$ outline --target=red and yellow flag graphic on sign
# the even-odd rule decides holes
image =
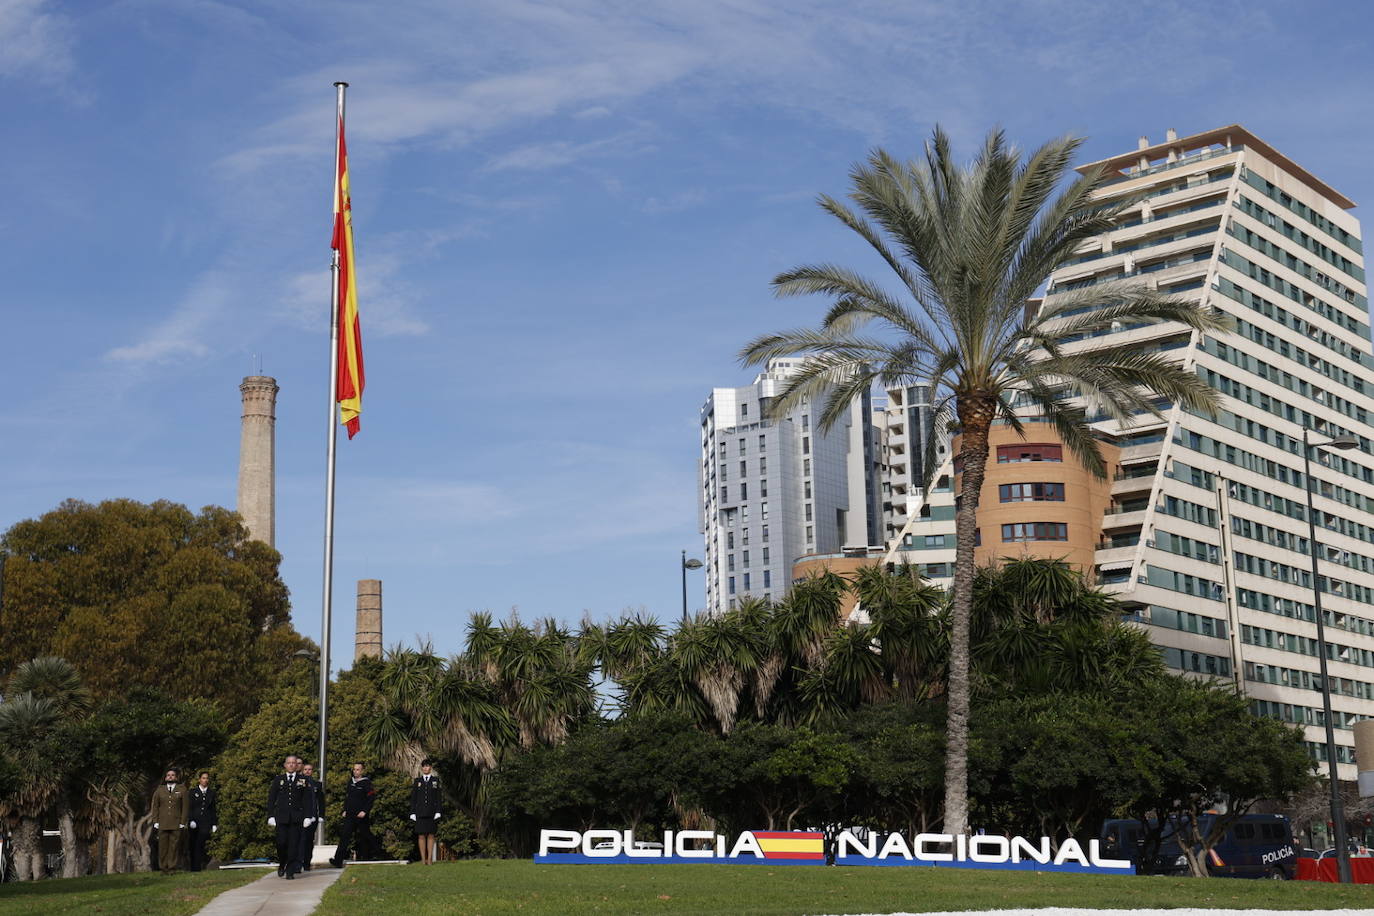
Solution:
[[[824,836],[821,832],[798,831],[774,832],[757,830],[752,832],[762,851],[765,859],[791,859],[824,860]]]
[[[337,274],[338,369],[335,384],[335,398],[340,408],[341,422],[346,426],[350,440],[360,429],[361,400],[365,384],[365,380],[354,268],[354,250],[351,213],[351,201],[343,120],[338,125],[338,155],[334,204],[334,226],[331,247],[337,251],[339,267]]]

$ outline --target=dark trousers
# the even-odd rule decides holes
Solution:
[[[284,873],[294,875],[301,870],[302,835],[303,828],[299,822],[284,824],[279,822],[276,828],[277,860],[280,868],[286,869]]]
[[[359,818],[355,814],[345,816],[340,824],[339,843],[334,859],[339,862],[347,861],[356,834],[356,850],[359,860],[365,861],[375,858],[375,841],[370,828],[370,818]]]
[[[312,862],[316,836],[317,824],[313,824],[309,827],[301,827],[300,862],[303,869],[309,870]]]
[[[190,831],[190,868],[193,872],[202,870],[208,862],[207,845],[212,835],[212,831],[209,825],[196,824],[198,826]]]

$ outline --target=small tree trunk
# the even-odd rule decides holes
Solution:
[[[77,837],[74,819],[69,808],[64,803],[59,814],[59,831],[63,857],[61,878],[81,877],[86,874],[88,861],[88,846]]]
[[[950,653],[949,657],[944,832],[953,835],[968,834],[968,774],[970,683],[970,634],[978,505],[988,453],[989,430],[995,413],[996,400],[985,396],[959,395],[956,408],[962,431],[960,494],[956,515],[956,553],[951,612]]]
[[[13,859],[17,878],[21,881],[35,880],[42,877],[42,862],[39,823],[35,818],[21,816],[12,835],[13,849]]]

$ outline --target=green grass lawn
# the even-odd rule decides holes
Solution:
[[[431,866],[353,866],[326,892],[319,916],[368,916],[444,914],[678,914],[747,913],[754,914],[839,914],[984,909],[1046,906],[1108,908],[1169,908],[1180,907],[1302,909],[1374,907],[1374,887],[1258,880],[1083,876],[1045,873],[980,871],[919,867],[776,867],[753,865],[538,865],[522,860],[474,860]]]
[[[197,873],[181,872],[168,878],[156,873],[119,874],[67,879],[50,879],[34,882],[0,884],[0,916],[49,916],[53,914],[101,914],[105,916],[178,916],[195,913],[221,892],[255,880],[265,873],[259,869],[205,871]]]

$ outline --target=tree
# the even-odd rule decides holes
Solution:
[[[1222,329],[1222,320],[1190,300],[1167,296],[1138,283],[1119,281],[1054,294],[1032,315],[1026,307],[1051,274],[1077,256],[1080,244],[1110,229],[1131,200],[1104,205],[1093,198],[1104,182],[1100,169],[1081,176],[1058,192],[1081,140],[1067,137],[1047,143],[1024,160],[999,130],[989,134],[976,160],[966,167],[955,161],[948,136],[937,128],[923,158],[902,163],[880,149],[850,172],[857,211],[825,194],[819,204],[870,245],[893,272],[901,291],[897,296],[855,271],[830,263],[802,265],[774,278],[777,296],[822,294],[834,300],[819,329],[801,329],[758,337],[741,351],[746,365],[804,353],[802,363],[771,406],[778,416],[810,398],[825,398],[821,426],[831,428],[846,414],[852,401],[875,384],[929,386],[941,432],[954,421],[962,434],[949,655],[945,831],[967,832],[970,637],[978,499],[984,480],[990,425],[999,419],[1019,432],[1018,397],[1052,422],[1061,439],[1090,471],[1104,476],[1104,463],[1087,419],[1084,404],[1126,425],[1139,412],[1159,417],[1158,397],[1173,400],[1192,410],[1214,411],[1219,396],[1196,376],[1163,356],[1094,336],[1118,323],[1127,325],[1171,321],[1202,331]],[[1066,350],[1067,341],[1084,337],[1090,342]],[[862,334],[869,324],[879,325],[880,334]]]
[[[116,697],[135,685],[154,687],[172,696],[212,700],[234,726],[256,707],[263,688],[305,642],[291,629],[287,589],[278,574],[279,554],[265,544],[251,540],[236,513],[210,506],[195,515],[183,506],[163,501],[145,505],[131,500],[110,500],[97,505],[71,500],[39,518],[17,523],[0,540],[0,547],[9,557],[3,568],[4,602],[0,609],[0,674],[32,658],[53,653],[69,659],[96,698]]]
[[[213,764],[212,773],[220,792],[219,809],[221,823],[212,850],[219,859],[272,856],[276,847],[272,830],[267,824],[266,802],[269,780],[280,771],[285,755],[293,753],[313,762],[318,736],[318,701],[314,695],[314,666],[298,659],[269,693],[275,697],[245,722]],[[407,825],[409,781],[407,773],[393,773],[380,766],[364,738],[366,731],[383,715],[384,701],[378,683],[382,665],[366,659],[331,683],[329,709],[329,748],[325,774],[326,828],[328,836],[337,829],[352,762],[363,762],[378,791],[372,816],[372,829],[392,855],[404,855],[414,843]]]
[[[1116,713],[1130,724],[1136,748],[1148,749],[1151,764],[1141,771],[1129,810],[1143,824],[1147,847],[1141,861],[1153,863],[1163,830],[1172,827],[1194,876],[1206,876],[1209,853],[1231,824],[1260,799],[1287,800],[1311,785],[1314,763],[1305,749],[1302,729],[1273,719],[1251,715],[1248,701],[1225,684],[1168,676],[1138,688],[1120,702]],[[1224,814],[1204,817],[1224,805]]]
[[[64,851],[71,853],[71,861],[64,864],[64,878],[80,874],[81,863],[77,854],[70,792],[67,780],[74,764],[62,739],[63,729],[87,714],[92,700],[75,669],[62,658],[47,656],[25,662],[16,669],[6,688],[5,702],[0,705],[0,745],[6,746],[19,772],[18,790],[7,799],[0,799],[0,805],[19,820],[15,836],[16,870],[22,880],[44,877],[39,844],[42,817],[50,808],[56,806]]]

